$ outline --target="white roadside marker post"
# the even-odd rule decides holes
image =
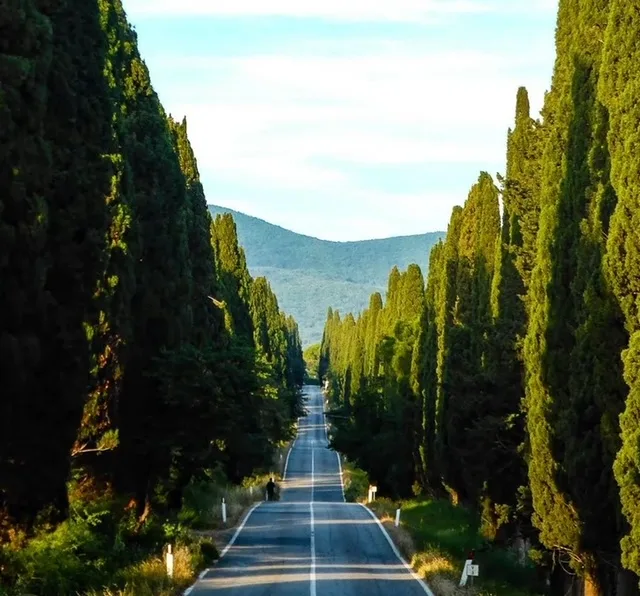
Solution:
[[[399,527],[400,519],[400,513],[401,509],[399,507],[396,511],[395,524],[395,528]]]
[[[223,497],[222,499],[222,503],[221,507],[222,511],[222,520],[226,525],[227,520],[227,516],[225,499]]]
[[[172,578],[174,569],[174,555],[172,551],[172,547],[170,543],[167,546],[167,552],[165,557],[166,561],[166,565],[167,573],[168,577]]]
[[[470,584],[473,585],[473,577],[479,577],[479,565],[473,563],[473,559],[466,559],[459,585],[461,587],[466,586],[467,580],[471,577]]]

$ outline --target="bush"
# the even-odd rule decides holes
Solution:
[[[358,502],[367,499],[370,482],[368,474],[363,470],[358,468],[346,460],[343,464],[343,476],[345,500],[349,502]]]
[[[162,519],[152,513],[141,527],[134,511],[126,509],[126,504],[98,493],[83,494],[78,490],[71,490],[72,501],[70,518],[55,528],[41,526],[31,538],[13,530],[5,533],[12,538],[0,548],[0,596],[11,596],[27,594],[45,594],[49,596],[68,596],[72,594],[115,596],[172,596],[193,582],[198,571],[214,562],[220,555],[211,538],[198,537],[191,531],[195,527],[213,528],[222,526],[220,506],[223,496],[227,504],[227,526],[232,525],[252,502],[262,499],[268,477],[256,476],[245,480],[244,486],[233,486],[213,473],[209,481],[192,483],[184,492],[184,506],[174,519]],[[163,556],[164,548],[169,542],[174,546],[174,578],[167,578]]]
[[[114,566],[108,554],[114,548],[107,535],[100,533],[99,528],[103,515],[109,515],[109,511],[83,518],[78,516],[64,522],[53,531],[48,528],[42,528],[36,536],[24,545],[19,543],[2,545],[3,574],[6,584],[11,586],[19,593],[36,593],[54,596],[67,596],[78,592],[90,585],[99,585],[107,581],[110,573],[114,573]]]

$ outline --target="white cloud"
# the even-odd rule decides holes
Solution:
[[[349,179],[348,166],[415,165],[430,163],[493,163],[504,158],[505,136],[514,111],[516,90],[520,82],[517,59],[493,54],[451,51],[434,54],[395,53],[353,58],[262,56],[201,61],[202,71],[215,73],[217,69],[227,74],[210,85],[201,82],[197,92],[189,88],[189,96],[201,98],[199,102],[185,103],[174,100],[169,89],[168,107],[177,116],[187,115],[190,125],[189,133],[202,168],[210,168],[227,180],[248,180],[282,188],[324,188],[328,190],[344,188]],[[543,81],[533,81],[533,106],[542,99]],[[330,168],[317,165],[324,160],[336,164]]]
[[[452,206],[465,201],[465,192],[475,180],[478,166],[493,174],[504,163],[507,128],[512,125],[516,90],[521,84],[528,86],[534,115],[539,109],[552,71],[553,39],[532,38],[510,47],[511,51],[495,51],[462,49],[445,44],[434,50],[416,40],[332,41],[330,50],[318,41],[303,51],[288,46],[274,50],[278,53],[243,56],[180,56],[165,44],[160,52],[144,53],[155,85],[167,110],[177,117],[186,116],[208,199],[299,231],[329,239],[380,237],[446,228]],[[489,10],[555,11],[556,0],[490,0],[457,2],[450,0],[259,0],[199,1],[195,0],[130,0],[126,8],[134,13],[189,14],[263,14],[268,11],[299,16],[318,16],[352,19],[379,19],[412,20],[446,12]],[[441,164],[458,166],[449,189],[407,186],[407,192],[386,192],[360,177],[362,171],[392,166],[398,171],[416,171],[424,167],[436,168]],[[279,194],[296,197],[296,205],[267,202]],[[248,186],[261,190],[237,199]],[[171,73],[179,73],[180,82],[176,85]],[[486,34],[497,35],[493,27]]]

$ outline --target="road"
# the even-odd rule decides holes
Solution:
[[[337,454],[327,448],[327,438],[323,412],[323,398],[320,387],[305,386],[307,401],[307,415],[299,420],[298,435],[289,453],[279,501],[262,503],[251,512],[236,539],[218,563],[199,580],[190,592],[192,596],[219,594],[234,596],[386,596],[420,596],[431,593],[422,582],[417,581],[397,556],[378,523],[367,509],[357,504],[345,503]]]

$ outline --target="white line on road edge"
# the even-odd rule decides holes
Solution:
[[[310,596],[316,596],[316,559],[315,540],[314,517],[313,502],[309,503],[310,509],[310,546],[311,556],[310,579]]]
[[[413,577],[420,584],[424,591],[429,596],[434,596],[434,594],[423,580],[412,568],[402,556],[398,550],[390,536],[376,515],[367,507],[363,503],[358,504],[365,509],[377,524],[392,549],[394,553]]]
[[[226,554],[237,538],[239,534],[244,527],[249,518],[256,508],[262,504],[259,502],[254,504],[254,505],[249,511],[238,528],[236,530],[229,542],[226,546],[221,553],[219,558],[221,558]],[[195,586],[198,582],[196,581],[193,585],[188,588],[183,592],[183,596],[187,596],[191,593]],[[198,581],[202,580],[204,577],[211,569],[207,568],[199,574]]]
[[[287,474],[289,459],[291,454],[291,452],[294,447],[298,437],[297,438],[297,434],[293,442],[290,447],[286,458],[285,463],[283,474],[283,482],[286,478],[286,474]]]
[[[207,568],[200,573],[198,577],[198,581],[204,578],[205,576],[210,570],[211,569]],[[184,591],[183,596],[187,596],[191,593],[195,586],[195,584],[194,584],[188,588]]]
[[[255,509],[261,505],[261,502],[255,504],[249,511],[240,525],[236,530],[236,531],[229,542],[220,554],[220,558],[224,557],[225,555],[234,543],[242,529],[243,529],[246,523],[251,515],[255,510]]]
[[[337,458],[338,462],[339,474],[341,489],[343,501],[346,502],[345,494],[344,489],[343,473],[341,464],[341,460],[340,453],[336,451]]]

